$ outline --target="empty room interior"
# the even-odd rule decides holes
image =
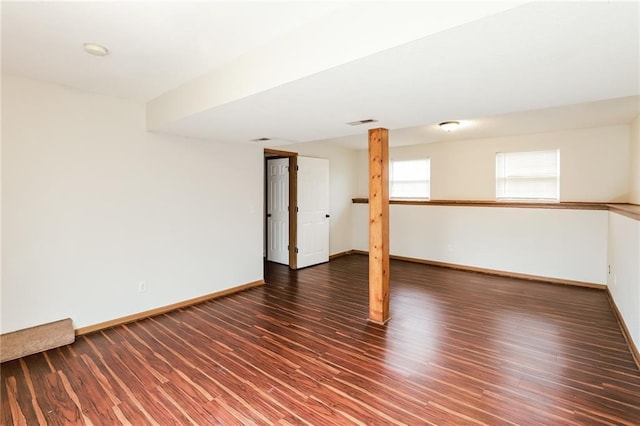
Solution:
[[[0,425],[113,424],[452,425],[471,424],[640,425],[640,1],[508,2],[391,1],[1,2],[1,182]]]

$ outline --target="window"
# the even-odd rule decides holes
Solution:
[[[390,184],[390,198],[411,199],[429,199],[430,195],[430,159],[426,159],[403,161],[391,161],[390,166],[390,174],[389,178]]]
[[[496,153],[496,199],[525,200],[540,200],[559,201],[559,149],[545,151]]]

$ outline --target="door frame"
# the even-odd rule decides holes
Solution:
[[[266,208],[267,202],[268,180],[268,174],[267,161],[271,158],[288,158],[289,162],[289,253],[289,265],[290,269],[297,269],[297,187],[297,158],[299,153],[266,148],[264,149],[265,165],[265,189],[264,193],[265,199],[264,225],[266,230],[267,222]],[[268,232],[265,232],[265,240],[268,240]]]

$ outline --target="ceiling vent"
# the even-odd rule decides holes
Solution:
[[[378,122],[378,120],[374,119],[365,119],[361,120],[345,123],[352,126],[356,126],[366,124]]]

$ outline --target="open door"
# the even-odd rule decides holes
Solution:
[[[268,261],[289,265],[289,158],[267,159],[267,185],[266,214],[267,242],[266,257]]]
[[[297,158],[297,203],[298,207],[297,218],[297,269],[329,261],[329,160],[316,158],[302,157]]]

